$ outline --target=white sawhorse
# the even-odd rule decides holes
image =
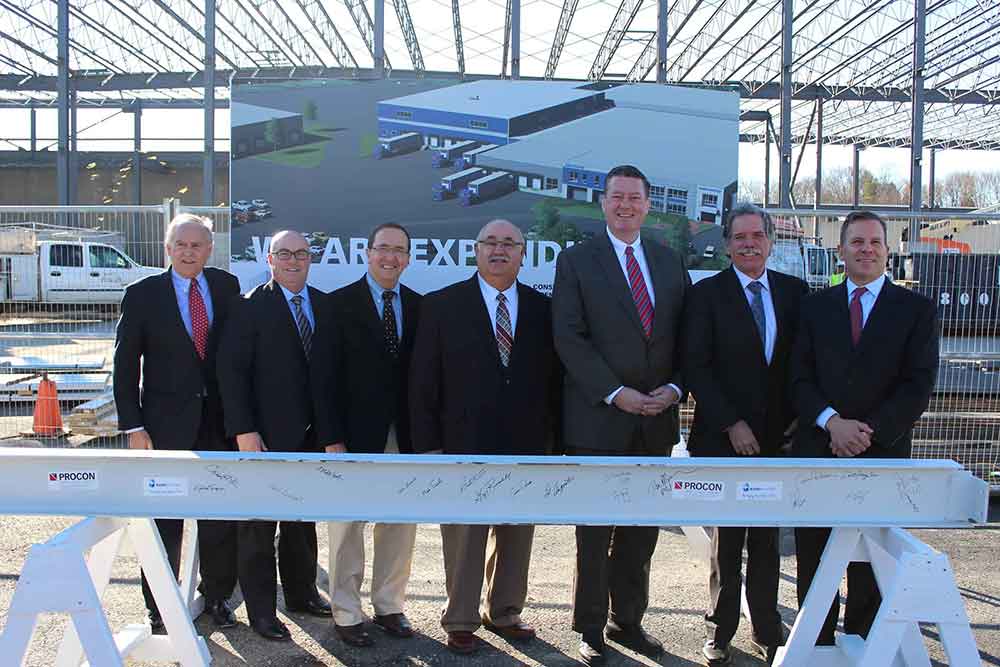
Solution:
[[[212,662],[204,639],[198,636],[191,619],[199,614],[204,602],[196,590],[197,554],[194,548],[187,548],[181,568],[184,577],[179,586],[174,580],[161,539],[152,519],[88,518],[60,533],[47,542],[31,548],[18,582],[8,614],[6,626],[0,638],[0,656],[25,656],[40,612],[68,613],[73,623],[67,628],[55,662],[56,667],[78,667],[85,654],[89,665],[101,667],[120,667],[126,655],[139,659],[179,662],[183,667],[205,667]],[[125,536],[130,540],[156,600],[168,634],[153,637],[148,624],[129,625],[117,634],[112,633],[101,604],[101,597],[109,581],[114,560],[120,552]],[[188,545],[195,545],[196,522],[185,521],[185,540]]]
[[[957,667],[980,665],[981,661],[969,623],[947,556],[933,549],[899,528],[834,528],[811,586],[785,646],[778,651],[774,666],[782,667],[930,667],[931,663],[918,623],[935,624],[950,665]],[[883,598],[867,640],[855,635],[838,634],[835,647],[813,647],[848,563],[854,561],[870,561]]]

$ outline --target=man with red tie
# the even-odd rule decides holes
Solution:
[[[898,286],[886,277],[887,243],[886,225],[878,215],[869,211],[850,212],[841,228],[838,255],[844,259],[847,279],[842,283],[805,298],[801,307],[801,321],[792,356],[790,392],[798,412],[798,429],[791,454],[798,457],[879,458],[910,458],[913,425],[928,406],[938,370],[938,325],[935,304],[923,296]],[[844,623],[845,632],[866,637],[882,600],[869,562],[850,563],[847,574],[848,595]],[[803,603],[830,533],[830,528],[796,528],[797,588],[799,604]],[[839,594],[834,599],[818,639],[818,645],[832,645],[839,612]]]
[[[552,303],[554,344],[565,369],[563,421],[567,454],[609,456],[666,456],[679,438],[677,402],[681,399],[683,383],[677,358],[682,306],[691,282],[679,256],[665,246],[639,236],[650,207],[649,181],[638,168],[626,165],[613,168],[606,176],[602,206],[608,228],[591,240],[563,251],[558,257]],[[648,602],[649,570],[658,535],[658,527],[632,526],[578,526],[576,572],[574,584],[573,629],[581,634],[580,657],[586,665],[604,664],[604,637],[654,658],[662,652],[662,644],[644,631],[641,624]]]
[[[211,223],[207,219],[185,213],[173,219],[166,230],[165,249],[172,268],[126,287],[116,332],[114,360],[114,392],[120,429],[127,434],[130,449],[230,451],[234,448],[232,441],[225,438],[221,404],[215,372],[215,356],[220,332],[240,291],[236,277],[220,269],[205,267],[213,248]],[[206,600],[205,611],[219,627],[231,627],[237,622],[225,603],[236,585],[236,524],[228,521],[198,521],[198,534],[202,588]],[[170,563],[176,575],[179,567],[183,521],[174,519],[155,520]],[[142,589],[154,634],[164,633],[164,625],[144,576]]]

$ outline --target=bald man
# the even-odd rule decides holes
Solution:
[[[457,454],[544,454],[552,452],[556,439],[559,368],[552,341],[550,299],[516,280],[525,254],[525,241],[519,229],[507,221],[495,220],[481,229],[476,242],[477,273],[470,278],[424,297],[410,371],[411,436],[414,452]],[[441,620],[450,650],[462,654],[474,653],[480,645],[474,633],[481,625],[509,641],[530,641],[536,632],[520,618],[526,596],[533,525],[441,525],[448,599]],[[484,574],[486,579],[486,598],[480,608]]]
[[[249,292],[239,303],[223,336],[218,358],[218,375],[225,412],[226,432],[235,438],[241,452],[322,452],[314,431],[309,361],[317,324],[324,322],[325,294],[306,285],[311,259],[308,243],[300,233],[285,230],[273,236],[267,256],[273,279]],[[239,526],[239,580],[252,627],[262,638],[289,641],[289,631],[276,617],[276,570],[274,540],[276,521],[244,521]],[[321,598],[316,588],[317,540],[314,522],[281,522],[277,561],[287,611],[323,617],[332,616],[330,605]]]

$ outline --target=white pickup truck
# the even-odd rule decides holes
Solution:
[[[126,286],[134,281],[162,270],[154,267],[142,266],[113,246],[104,243],[87,241],[32,241],[27,243],[7,244],[0,251],[0,302],[22,301],[52,303],[118,303],[122,297]]]

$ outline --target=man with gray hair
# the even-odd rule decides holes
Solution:
[[[794,427],[794,416],[787,381],[789,359],[796,333],[800,301],[809,288],[801,279],[766,268],[774,238],[774,225],[768,213],[753,204],[737,204],[728,214],[722,230],[732,267],[694,285],[685,303],[683,347],[685,380],[697,403],[687,446],[693,456],[777,456],[786,436]],[[783,640],[783,630],[777,607],[779,566],[778,529],[769,527],[717,527],[712,530],[712,556],[709,583],[710,605],[705,617],[707,640],[702,651],[709,666],[731,664],[731,644],[740,618],[743,548],[747,548],[747,593],[754,646],[770,664]]]
[[[415,453],[535,455],[552,452],[555,440],[559,372],[551,334],[550,298],[516,281],[526,249],[522,232],[507,220],[493,220],[479,232],[475,249],[478,270],[471,278],[424,296],[410,370],[411,439]],[[474,633],[481,625],[509,641],[531,641],[536,632],[520,618],[526,600],[533,525],[441,525],[447,600],[441,619],[450,651],[461,654],[475,653],[480,644]],[[479,602],[486,576],[486,601]]]
[[[215,372],[215,362],[218,334],[228,317],[231,304],[240,294],[237,277],[219,269],[205,267],[214,247],[210,220],[184,213],[171,222],[166,231],[165,248],[171,267],[159,274],[142,279],[127,287],[121,304],[121,315],[117,326],[114,359],[114,393],[120,430],[128,434],[128,447],[139,450],[233,450],[232,442],[224,438],[222,409]],[[235,587],[236,546],[237,542],[235,523],[227,521],[198,521],[198,530],[202,589],[206,599],[205,610],[219,627],[231,627],[237,622],[225,603]],[[175,519],[155,520],[174,573],[178,572],[184,521]],[[154,635],[166,630],[144,575],[142,589]]]

